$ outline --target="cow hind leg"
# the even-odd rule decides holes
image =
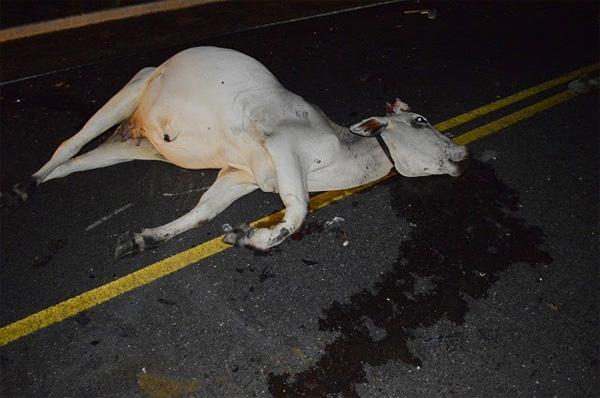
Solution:
[[[42,182],[57,178],[63,177],[76,172],[100,168],[134,160],[155,160],[166,161],[166,159],[156,151],[154,147],[145,139],[138,140],[134,139],[125,141],[111,139],[96,148],[83,154],[70,159],[54,169]]]
[[[259,188],[253,177],[242,170],[222,169],[213,185],[202,195],[198,204],[189,212],[177,219],[167,224],[154,228],[147,228],[138,233],[127,232],[119,236],[114,256],[119,257],[138,253],[158,245],[164,241],[168,240],[188,230],[208,222],[239,198]]]
[[[49,161],[25,181],[14,185],[10,191],[3,193],[0,201],[3,207],[7,205],[17,205],[23,203],[28,197],[32,195],[36,187],[45,180],[54,170],[77,154],[83,146],[113,126],[132,115],[142,96],[148,83],[153,75],[155,68],[145,68],[140,71],[114,96],[94,114],[77,134],[63,142],[57,149]]]

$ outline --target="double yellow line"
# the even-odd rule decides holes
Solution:
[[[116,280],[66,300],[5,326],[0,329],[0,347],[53,324],[64,320],[125,293],[133,290],[232,247],[222,242],[222,237],[218,237],[150,265]],[[527,98],[531,97],[549,89],[557,87],[579,77],[596,71],[600,68],[600,64],[593,64],[569,73],[455,117],[436,125],[436,129],[443,132]],[[568,89],[557,94],[486,124],[454,138],[455,143],[465,144],[482,138],[570,99],[576,95]],[[312,197],[309,204],[311,212],[317,210],[376,184],[376,182],[350,189],[326,192]],[[263,227],[274,225],[283,217],[283,209],[275,213],[255,221],[250,225]]]

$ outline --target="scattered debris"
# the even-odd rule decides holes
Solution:
[[[126,205],[117,209],[111,213],[94,222],[85,228],[85,231],[88,231],[96,227],[114,216],[124,211],[129,208],[134,204],[130,203]]]
[[[341,230],[342,229],[337,229],[336,238],[341,241],[342,241],[342,245],[345,247],[349,245],[349,239],[345,231]]]
[[[483,162],[487,162],[491,160],[496,160],[497,158],[498,152],[493,150],[484,150],[478,157],[477,155],[477,159]]]
[[[553,310],[554,311],[559,311],[559,307],[551,303],[546,303],[547,307]]]
[[[162,304],[170,306],[173,306],[177,304],[176,302],[162,298],[158,298],[157,301]]]
[[[221,228],[224,233],[227,233],[232,232],[233,228],[229,223],[226,223],[222,224]]]
[[[276,275],[272,272],[271,271],[268,266],[266,267],[264,267],[259,277],[259,280],[261,283],[266,281],[267,279],[274,278]]]
[[[569,89],[576,94],[588,94],[593,91],[600,89],[600,78],[594,78],[587,76],[585,76],[572,81],[568,85]]]
[[[435,19],[437,16],[437,9],[418,9],[414,10],[408,10],[404,11],[404,14],[416,14],[427,15],[428,19]]]
[[[328,221],[327,220],[324,224],[325,229],[332,229],[339,228],[340,226],[345,220],[344,218],[335,216],[332,220]]]
[[[319,233],[323,231],[325,227],[321,223],[313,221],[309,221],[304,223],[301,229],[292,235],[291,238],[293,240],[302,240],[305,236],[314,234],[315,233]]]

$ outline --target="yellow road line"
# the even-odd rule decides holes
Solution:
[[[0,30],[0,43],[53,32],[82,27],[90,25],[155,13],[178,10],[220,1],[224,0],[160,0],[154,2],[116,8],[60,18],[52,20],[28,24]]]
[[[505,128],[522,120],[533,116],[536,114],[570,99],[577,95],[568,89],[562,92],[546,99],[503,117],[487,124],[483,125],[457,137],[452,140],[456,143],[464,145],[470,142],[480,139]]]
[[[83,27],[101,23],[163,12],[172,11],[218,2],[223,2],[229,0],[158,0],[151,2],[129,6],[118,7],[111,9],[60,18],[52,20],[28,24],[0,30],[0,43],[29,37],[42,34]],[[249,29],[253,29],[279,25],[348,12],[394,3],[404,0],[385,0],[380,2],[364,4],[315,14],[307,16],[272,22],[250,27]]]
[[[66,319],[127,292],[161,278],[208,257],[216,254],[230,247],[230,246],[222,242],[221,238],[216,238],[160,261],[106,284],[59,303],[6,326],[0,329],[0,346],[53,324]]]
[[[463,114],[457,116],[433,126],[441,132],[465,123],[483,115],[487,114],[547,90],[566,83],[579,77],[600,69],[600,64],[596,63],[573,71],[556,78],[540,84],[499,100]]]
[[[231,247],[222,242],[222,236],[216,238],[157,262],[111,282],[54,305],[8,325],[0,328],[0,347],[53,324],[64,320],[104,302],[156,280],[225,250]],[[464,144],[482,138],[576,96],[568,90],[554,96],[475,129],[455,138],[455,142]],[[321,193],[311,198],[309,205],[312,212],[377,184],[380,180],[355,188]],[[251,225],[263,227],[274,225],[283,217],[283,209],[275,213],[255,221]],[[382,179],[390,178],[395,173],[391,173]]]

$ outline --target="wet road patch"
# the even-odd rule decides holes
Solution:
[[[357,292],[345,303],[335,302],[323,311],[323,317],[319,319],[319,330],[339,333],[338,337],[324,349],[324,353],[317,362],[304,371],[296,374],[268,374],[270,392],[275,396],[323,396],[334,393],[357,397],[356,384],[366,382],[365,365],[378,366],[391,361],[401,361],[411,366],[421,366],[422,361],[410,351],[408,343],[414,329],[431,326],[445,318],[457,325],[463,324],[468,308],[465,296],[477,299],[485,297],[489,288],[499,277],[502,271],[515,264],[549,264],[553,260],[543,248],[544,234],[538,227],[530,225],[519,216],[519,194],[504,184],[489,165],[476,161],[461,178],[435,177],[419,179],[397,178],[387,184],[394,197],[393,208],[399,218],[406,218],[411,228],[410,239],[400,243],[398,260],[372,289]]]

